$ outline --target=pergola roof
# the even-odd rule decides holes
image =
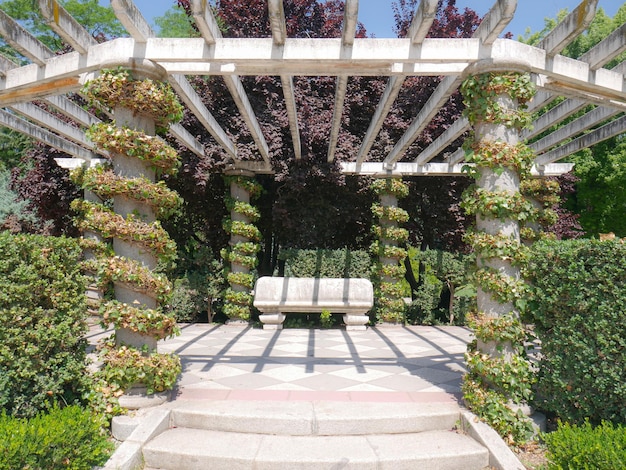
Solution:
[[[466,118],[459,118],[411,162],[401,161],[410,146],[468,75],[491,71],[528,71],[540,91],[530,105],[534,111],[561,95],[567,99],[537,119],[532,130],[523,135],[530,139],[592,103],[598,107],[531,145],[538,155],[533,172],[538,175],[561,174],[572,167],[558,162],[573,153],[626,131],[626,116],[615,117],[626,111],[626,65],[621,63],[611,70],[602,67],[626,49],[626,24],[622,26],[576,61],[558,54],[590,25],[600,0],[585,0],[535,47],[499,37],[518,8],[530,8],[513,0],[497,0],[471,39],[432,39],[426,37],[437,11],[437,0],[421,0],[405,39],[356,39],[358,0],[345,0],[342,38],[328,39],[288,38],[282,0],[267,0],[272,38],[223,38],[206,0],[191,0],[193,16],[202,37],[185,39],[158,38],[131,0],[111,0],[112,9],[130,35],[100,44],[54,0],[38,0],[45,21],[74,51],[57,56],[6,14],[0,10],[0,33],[7,43],[32,63],[21,67],[0,56],[0,125],[25,133],[81,161],[99,158],[98,151],[85,137],[82,129],[99,120],[68,99],[64,94],[79,91],[80,85],[103,69],[119,66],[138,67],[168,81],[181,99],[232,160],[232,168],[271,174],[270,150],[239,76],[280,75],[296,159],[301,157],[298,111],[293,88],[294,76],[337,76],[334,109],[327,158],[333,161],[341,126],[341,115],[349,76],[388,76],[388,83],[353,162],[342,163],[344,173],[381,175],[459,175],[464,157],[461,149],[442,157],[441,153],[470,128]],[[406,77],[420,75],[445,76],[383,162],[368,162],[368,154]],[[261,155],[257,162],[239,160],[235,145],[188,82],[187,75],[221,75]],[[197,155],[204,155],[204,149],[185,128],[176,124],[169,129],[175,138]],[[31,101],[41,99],[79,125],[71,126]]]

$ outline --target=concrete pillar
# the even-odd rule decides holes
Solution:
[[[131,178],[143,177],[154,183],[156,176],[155,171],[149,164],[137,158],[111,152],[113,170],[116,175]],[[112,241],[115,255],[137,261],[145,267],[152,270],[157,267],[158,260],[154,253],[150,252],[135,244],[116,238]],[[114,111],[115,120],[117,128],[126,127],[143,132],[148,135],[155,135],[155,120],[145,116],[136,116],[132,110],[127,108],[117,107]],[[114,200],[114,212],[124,217],[133,214],[139,217],[143,222],[150,223],[156,220],[155,213],[151,207],[122,195],[115,195]],[[156,298],[152,293],[139,292],[122,283],[115,282],[115,294],[116,300],[133,306],[154,309],[159,306]],[[146,346],[150,349],[156,351],[158,339],[123,328],[116,331],[116,341],[118,345],[125,344],[139,348]]]
[[[492,168],[480,166],[479,170],[481,175],[477,182],[478,188],[493,192],[501,192],[511,194],[518,193],[520,188],[520,178],[518,173],[514,170],[506,168]],[[502,141],[512,146],[517,145],[520,139],[520,131],[516,128],[510,128],[501,123],[477,122],[474,126],[475,137],[480,147],[480,142]],[[478,214],[476,220],[477,231],[493,235],[502,235],[520,242],[520,223],[512,218],[503,220]],[[494,318],[515,312],[515,306],[510,303],[502,303],[478,285],[477,297],[478,311],[484,313],[488,317]],[[497,258],[481,259],[478,253],[477,263],[479,268],[484,267],[493,269],[503,276],[516,280],[520,280],[520,269],[512,265],[511,261]],[[484,343],[479,340],[478,345],[479,349],[494,356],[511,353],[511,345],[505,345],[493,343]],[[517,101],[506,95],[500,95],[496,100],[501,109],[517,110]]]
[[[251,287],[234,282],[229,280],[230,290],[227,294],[225,300],[225,306],[226,312],[229,317],[227,323],[231,325],[248,324],[252,302],[251,293]],[[230,259],[230,273],[239,273],[246,277],[252,278],[252,270],[250,266],[237,261],[237,256],[247,259],[257,254],[242,253],[238,248],[241,244],[250,242],[257,243],[259,240],[254,240],[242,234],[233,232],[230,235],[229,249]],[[249,206],[251,199],[251,194],[248,188],[242,185],[238,184],[237,179],[231,180],[229,189],[230,197],[236,202],[242,202]],[[248,225],[253,225],[255,221],[245,214],[238,211],[233,207],[230,213],[230,218],[233,223],[240,223]],[[226,176],[235,176],[253,179],[255,175],[251,172],[236,171],[238,172]]]

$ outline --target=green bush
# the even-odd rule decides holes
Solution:
[[[75,405],[61,409],[54,407],[47,413],[40,413],[30,419],[11,417],[4,412],[0,416],[0,470],[31,469],[54,469],[86,470],[105,463],[113,446],[102,430],[102,423],[92,414]]]
[[[548,470],[613,470],[626,468],[626,427],[618,425],[614,427],[611,423],[605,422],[595,428],[587,421],[580,425],[560,424],[557,430],[551,433],[543,435],[547,448]]]
[[[563,419],[575,423],[583,423],[587,417],[595,425],[603,420],[626,424],[626,244],[615,241],[579,240],[563,241],[546,241],[535,244],[530,260],[525,268],[525,275],[532,283],[532,295],[528,305],[528,321],[533,323],[541,345],[537,394],[539,407],[555,413]]]
[[[77,242],[71,239],[26,235],[13,236],[2,231],[0,236],[0,332],[0,405],[9,415],[31,417],[57,403],[79,403],[85,389],[86,351],[86,281],[79,271],[79,264],[82,254]]]
[[[287,249],[280,252],[279,259],[285,261],[284,277],[347,278],[371,278],[371,260],[369,255],[366,251],[358,250],[354,251],[346,249],[334,250],[309,250]]]
[[[406,313],[407,322],[411,324],[423,324],[428,325],[450,323],[451,317],[455,325],[464,325],[467,314],[475,308],[476,302],[476,291],[471,284],[471,279],[470,275],[475,264],[475,256],[436,250],[429,250],[421,251],[413,246],[408,249],[410,263],[414,277],[420,284],[413,289],[412,296],[412,302]],[[449,299],[446,295],[453,296],[451,310]]]

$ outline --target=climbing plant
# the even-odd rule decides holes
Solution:
[[[253,299],[250,292],[254,285],[256,275],[255,270],[258,263],[257,254],[260,250],[261,231],[253,224],[261,217],[258,209],[246,201],[238,200],[227,194],[225,198],[225,205],[231,214],[237,214],[242,220],[234,220],[230,217],[226,217],[223,222],[223,227],[226,232],[231,235],[231,245],[221,251],[221,255],[225,262],[230,262],[231,269],[225,269],[226,279],[230,286],[224,293],[224,313],[232,320],[249,321]],[[225,176],[227,192],[232,184],[238,186],[248,193],[250,198],[254,200],[259,197],[262,191],[262,186],[252,179],[244,176]]]
[[[403,298],[407,295],[405,286],[401,283],[406,272],[403,262],[407,255],[406,249],[401,246],[405,243],[408,237],[408,230],[397,226],[408,221],[409,215],[404,209],[382,202],[372,204],[372,213],[380,222],[372,228],[376,239],[371,246],[371,252],[378,258],[375,263],[376,305],[377,320],[386,323],[403,323],[406,306]],[[375,180],[371,186],[372,191],[383,201],[387,197],[393,201],[408,196],[408,186],[400,180],[388,178]]]
[[[101,288],[113,283],[157,300],[157,308],[149,308],[143,304],[131,305],[115,300],[102,301],[99,309],[103,326],[113,325],[118,330],[124,329],[140,335],[158,340],[179,334],[174,316],[163,311],[159,305],[165,303],[172,288],[167,276],[145,266],[138,260],[115,255],[107,241],[116,238],[136,246],[155,257],[161,267],[169,265],[176,256],[176,245],[157,220],[150,222],[132,211],[125,217],[110,209],[109,199],[120,197],[131,200],[151,209],[157,218],[164,218],[172,214],[181,203],[181,198],[161,182],[154,182],[145,177],[128,178],[116,174],[109,163],[87,169],[81,168],[73,171],[72,178],[79,186],[96,194],[104,203],[75,200],[71,207],[79,214],[75,224],[82,230],[97,232],[106,242],[83,239],[83,246],[93,255],[82,264],[85,270],[95,276]],[[108,341],[100,347],[100,356],[104,364],[98,375],[101,386],[95,393],[112,402],[127,389],[139,383],[143,384],[149,393],[160,392],[172,388],[181,369],[179,357],[173,355],[156,353],[145,346],[140,348]],[[109,108],[124,107],[131,109],[134,114],[154,119],[157,128],[162,128],[182,117],[182,108],[171,89],[167,85],[148,79],[136,80],[128,69],[104,70],[97,78],[87,83],[82,91],[91,101],[91,105]],[[86,134],[100,148],[129,157],[141,160],[158,174],[174,174],[178,166],[177,152],[161,139],[111,122],[93,125]]]
[[[516,236],[503,233],[487,233],[477,230],[469,230],[464,239],[476,252],[478,261],[474,279],[475,284],[499,303],[512,306],[512,310],[508,313],[497,316],[478,311],[470,320],[476,339],[468,347],[466,358],[468,372],[464,379],[462,388],[467,405],[490,424],[510,443],[522,443],[532,436],[532,424],[517,406],[531,401],[534,376],[524,345],[528,338],[528,333],[518,317],[526,306],[528,287],[524,281],[505,274],[488,265],[491,259],[517,266],[528,260],[529,250]],[[475,164],[467,172],[478,180],[487,169],[497,176],[511,170],[518,175],[521,183],[519,191],[489,190],[472,186],[463,195],[462,206],[467,214],[477,216],[484,220],[516,221],[519,225],[522,239],[529,241],[538,238],[534,229],[555,219],[551,208],[557,201],[558,184],[548,181],[530,179],[534,153],[523,143],[512,144],[501,140],[478,139],[473,135],[465,142],[466,162]],[[460,87],[466,107],[464,114],[472,125],[487,123],[504,126],[509,129],[521,130],[530,126],[532,116],[526,111],[528,102],[534,95],[535,89],[527,74],[513,73],[487,73],[468,78]],[[491,354],[481,351],[481,345],[490,345],[495,347]],[[518,106],[509,106],[503,96],[510,98]]]

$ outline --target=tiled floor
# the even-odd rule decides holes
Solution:
[[[463,356],[471,332],[460,327],[386,327],[347,332],[343,329],[288,329],[271,331],[241,326],[230,326],[210,324],[181,325],[182,335],[159,343],[159,352],[175,352],[182,358],[183,370],[175,395],[176,399],[354,400],[363,401],[456,401],[460,394],[460,382],[464,371]],[[104,334],[94,328],[89,338],[92,343]]]

